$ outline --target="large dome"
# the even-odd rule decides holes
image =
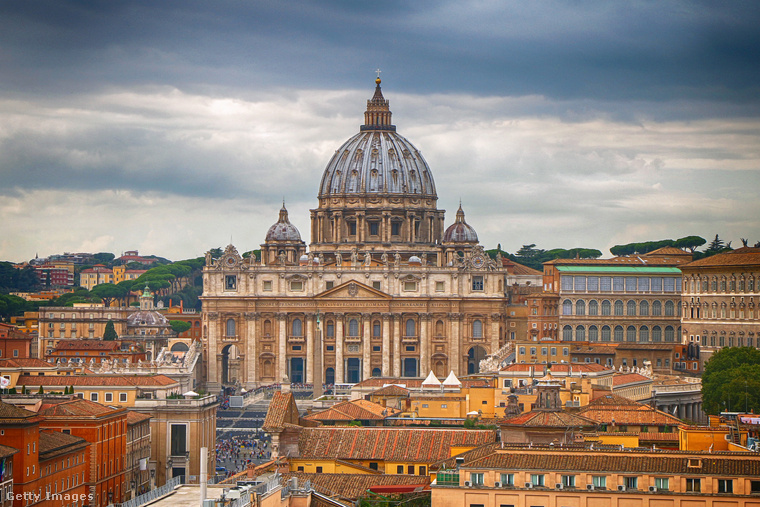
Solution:
[[[361,132],[353,136],[337,150],[325,169],[320,186],[319,198],[335,195],[357,194],[361,195],[374,194],[401,194],[437,198],[433,177],[427,164],[417,148],[404,137],[396,133],[395,126],[391,124],[391,114],[388,101],[383,98],[378,77],[375,93],[372,99],[368,100],[365,115],[365,124],[361,126]]]

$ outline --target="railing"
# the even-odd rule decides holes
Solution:
[[[436,475],[436,485],[451,486],[459,486],[459,477],[460,477],[458,472],[438,472]]]
[[[121,507],[138,507],[150,503],[174,490],[175,487],[183,483],[183,477],[181,476],[171,478],[167,483],[160,487],[152,490],[142,495],[136,497],[126,502],[117,505]]]

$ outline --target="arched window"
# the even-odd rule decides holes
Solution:
[[[667,326],[665,329],[664,337],[664,341],[667,342],[674,342],[674,328],[671,326]]]
[[[414,320],[410,318],[406,322],[405,329],[406,327],[406,336],[416,336],[416,325]]]
[[[349,331],[348,336],[352,337],[356,337],[359,336],[359,324],[357,319],[350,319],[349,324]]]
[[[378,338],[380,338],[382,333],[382,329],[380,321],[374,321],[373,324],[373,337]]]
[[[563,301],[562,310],[562,314],[565,315],[572,315],[572,302],[568,299]]]
[[[379,368],[373,368],[371,374],[372,377],[380,377],[381,375],[381,369]]]
[[[475,338],[482,338],[483,334],[482,323],[481,321],[477,319],[473,321],[472,328],[472,337]]]
[[[292,325],[292,336],[297,337],[303,336],[302,335],[302,321],[298,318],[297,318],[293,320]]]
[[[649,305],[648,301],[644,300],[640,302],[639,308],[639,312],[641,316],[648,316],[649,314]]]
[[[611,330],[609,326],[606,325],[602,327],[601,334],[601,341],[603,342],[607,342],[611,341]]]
[[[444,324],[442,320],[437,320],[435,328],[435,332],[436,336],[444,336]]]
[[[636,330],[634,326],[628,326],[626,334],[626,341],[631,342],[635,342],[636,340]]]
[[[627,301],[627,315],[630,316],[635,316],[636,314],[636,302],[632,300]]]
[[[597,342],[599,338],[598,335],[598,328],[593,325],[589,327],[589,341],[592,342]]]
[[[271,336],[272,326],[271,321],[269,320],[265,320],[264,323],[263,327],[264,335],[267,336]]]
[[[576,327],[575,338],[576,341],[585,341],[585,330],[584,326],[580,325]]]
[[[326,336],[329,338],[334,338],[335,334],[335,326],[333,320],[328,320],[326,326]]]
[[[599,312],[598,306],[599,306],[597,301],[592,299],[589,303],[589,314],[590,316],[594,316],[598,315],[598,310]]]
[[[615,326],[614,331],[614,340],[617,342],[622,342],[624,337],[624,332],[623,327],[618,325],[619,326]]]
[[[611,315],[611,304],[609,300],[604,300],[602,303],[602,315],[607,316]]]
[[[674,316],[675,314],[674,305],[673,301],[669,300],[665,302],[665,316]]]
[[[563,333],[562,340],[565,341],[572,341],[572,327],[568,325],[567,325],[563,327]]]
[[[641,326],[639,330],[639,342],[645,343],[644,342],[649,342],[649,330],[647,326]]]
[[[616,300],[614,304],[614,314],[617,316],[622,316],[623,314],[624,306],[622,301],[620,300]]]
[[[580,300],[576,301],[576,315],[585,315],[585,301],[583,300]]]
[[[655,325],[652,329],[652,342],[657,343],[662,341],[662,331],[660,327]]]
[[[661,301],[657,300],[655,300],[652,304],[652,315],[654,316],[658,316],[662,315],[662,305]]]
[[[236,334],[236,324],[234,319],[230,318],[226,320],[226,335],[224,336],[230,337],[234,337]]]

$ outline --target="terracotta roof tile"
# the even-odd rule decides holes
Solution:
[[[58,456],[72,452],[78,449],[86,447],[88,444],[85,439],[58,431],[50,430],[41,430],[39,433],[39,453],[40,461],[54,458]]]
[[[151,416],[148,414],[144,414],[130,410],[127,413],[127,425],[133,425],[151,419]]]
[[[342,428],[306,428],[300,433],[298,446],[301,458],[331,458],[355,460],[365,460],[371,459],[395,461],[429,463],[448,458],[451,446],[478,446],[497,440],[495,431],[477,430],[426,429],[398,428]]]
[[[587,373],[607,371],[613,371],[602,365],[594,363],[561,363],[559,364],[552,364],[550,369],[553,374],[561,373],[580,372]],[[505,366],[500,370],[504,372],[529,372],[531,367],[534,372],[539,372],[543,375],[543,369],[548,365],[541,363],[515,363]]]
[[[30,423],[38,421],[42,419],[34,412],[4,402],[0,402],[0,424],[9,424]]]
[[[52,364],[37,358],[7,358],[5,359],[0,359],[0,368],[55,368],[55,365]]]
[[[409,396],[409,390],[396,385],[388,385],[377,390],[371,393],[372,395],[383,396]]]
[[[114,413],[122,409],[116,409],[108,407],[92,401],[79,398],[74,398],[69,400],[49,399],[43,400],[38,413],[45,417],[82,417],[101,416]]]
[[[304,419],[315,421],[342,421],[365,420],[382,420],[401,411],[390,407],[387,408],[375,403],[362,399],[357,399],[339,403],[323,411],[311,414]]]
[[[579,409],[579,414],[583,416],[603,424],[612,424],[613,419],[617,425],[660,426],[676,426],[683,422],[679,419],[666,413],[617,395],[604,395],[593,400],[586,406]]]
[[[697,260],[682,267],[687,270],[691,268],[710,267],[735,266],[760,266],[760,248],[743,247],[733,251],[719,254]]]
[[[111,351],[119,348],[120,344],[115,341],[93,340],[75,340],[60,340],[54,350],[76,350]]]
[[[19,449],[0,444],[0,459],[9,457],[18,452],[19,452]]]
[[[597,422],[586,417],[573,414],[569,412],[546,410],[535,410],[507,419],[499,421],[499,424],[505,426],[513,426],[547,428],[586,427],[595,427]]]
[[[299,414],[295,399],[291,392],[283,393],[280,391],[276,391],[269,405],[265,419],[262,428],[266,431],[284,427],[285,423],[298,424],[299,420]]]
[[[373,486],[390,485],[416,485],[427,486],[430,482],[429,476],[404,475],[396,474],[379,475],[359,474],[312,474],[291,472],[281,475],[281,482],[284,486],[291,477],[297,477],[300,484],[310,481],[313,488],[320,493],[329,497],[336,497],[344,500],[355,501]]]
[[[619,387],[618,386],[645,381],[652,381],[649,377],[636,373],[626,373],[624,374],[616,374],[613,378],[613,386]]]
[[[103,375],[96,374],[92,375],[50,376],[20,376],[17,381],[17,385],[22,386],[46,386],[50,387],[59,386],[118,386],[163,387],[178,385],[180,384],[176,381],[164,375]]]

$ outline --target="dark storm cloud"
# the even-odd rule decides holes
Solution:
[[[66,2],[5,2],[0,9],[0,38],[4,68],[0,83],[21,93],[36,90],[51,93],[74,92],[99,87],[145,84],[166,84],[186,89],[286,86],[324,88],[363,86],[373,65],[381,66],[400,91],[425,94],[434,92],[509,95],[538,94],[557,99],[666,101],[688,99],[726,103],[730,114],[755,114],[760,78],[760,4],[753,2],[352,2]],[[729,108],[732,103],[746,104],[739,110]]]

